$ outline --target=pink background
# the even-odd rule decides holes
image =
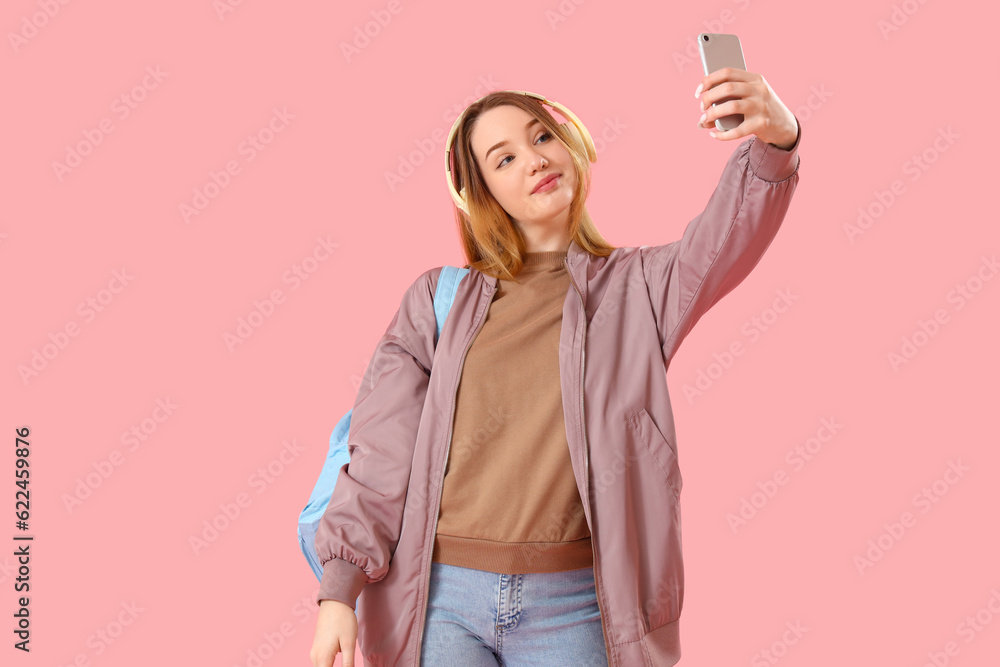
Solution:
[[[14,429],[31,429],[31,654],[14,651],[14,474],[3,472],[0,584],[4,664],[91,665],[310,665],[317,583],[296,545],[296,522],[323,463],[332,426],[353,403],[358,381],[406,286],[427,267],[464,263],[443,176],[443,135],[463,106],[493,88],[535,90],[570,107],[600,140],[589,211],[611,244],[668,244],[703,208],[738,141],[719,142],[695,126],[701,111],[692,93],[703,75],[693,39],[701,31],[739,34],[749,70],[762,74],[802,123],[800,183],[778,236],[750,277],[703,318],[677,354],[669,370],[682,470],[687,585],[682,625],[683,665],[784,665],[925,665],[994,666],[1000,651],[1000,543],[997,539],[997,319],[1000,281],[987,263],[1000,249],[995,202],[995,4],[905,2],[819,4],[806,21],[791,0],[656,4],[641,2],[408,2],[317,3],[245,1],[220,14],[213,1],[162,3],[13,0],[5,3],[3,213],[0,222],[3,329],[3,467],[14,468]],[[224,337],[277,289],[282,302],[232,350]],[[249,500],[224,530],[196,551],[189,541],[239,499]],[[190,220],[181,213],[230,161],[238,170]],[[65,174],[53,167],[88,136],[101,140]],[[367,26],[376,35],[348,59],[341,50]],[[819,434],[828,441],[799,465],[793,452]],[[903,352],[905,338],[920,346],[896,368],[888,355]],[[871,224],[850,240],[861,207],[872,212]],[[413,171],[392,188],[385,178],[403,162]],[[101,484],[67,506],[88,475]],[[21,377],[42,350],[49,356],[39,372]],[[772,310],[780,290],[794,296],[791,307]],[[253,155],[243,142],[259,134],[266,143]],[[703,394],[686,398],[704,372]],[[122,439],[134,426],[144,440]],[[735,341],[744,353],[724,359]],[[312,272],[291,280],[296,265]]]

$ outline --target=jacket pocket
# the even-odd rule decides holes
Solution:
[[[637,412],[629,416],[627,420],[629,426],[643,444],[677,499],[679,499],[682,483],[674,447],[662,434],[644,407]]]

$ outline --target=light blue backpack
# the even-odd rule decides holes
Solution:
[[[315,546],[316,532],[331,498],[341,468],[349,462],[348,439],[352,408],[337,423],[331,435],[327,457],[307,504],[300,514],[298,524],[298,536],[300,547],[315,575],[322,581],[322,567]],[[451,266],[445,266],[440,275],[434,297],[434,306],[437,328],[437,337],[434,341],[439,340],[443,325],[452,305],[458,285],[470,269]]]

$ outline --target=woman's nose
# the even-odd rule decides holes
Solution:
[[[543,155],[537,151],[531,151],[530,165],[533,173],[538,171],[544,168],[546,161]]]

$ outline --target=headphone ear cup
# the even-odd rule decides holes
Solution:
[[[574,145],[578,152],[583,156],[585,160],[589,159],[589,153],[586,147],[586,144],[578,128],[572,122],[564,122],[559,125],[569,134]]]

